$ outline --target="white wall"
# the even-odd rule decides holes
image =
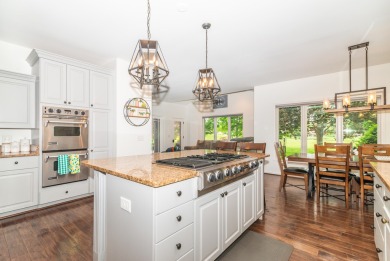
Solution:
[[[267,144],[267,153],[272,155],[267,161],[265,172],[269,173],[280,173],[274,148],[274,143],[277,139],[276,105],[310,102],[321,102],[325,97],[332,98],[336,92],[349,91],[348,71],[344,71],[335,73],[270,84],[254,87],[254,130],[255,142],[260,142],[265,141]],[[390,86],[390,63],[381,65],[369,67],[369,88]],[[380,126],[381,124],[379,143],[390,143],[390,112],[381,112],[379,116]],[[365,89],[365,78],[364,69],[357,69],[352,71],[352,90],[360,90]],[[387,92],[387,101],[390,96]]]
[[[27,56],[29,55],[32,49],[2,41],[0,41],[0,69],[14,72],[26,74],[31,75],[31,67],[26,61]]]
[[[146,125],[139,127],[132,126],[126,121],[123,115],[123,110],[124,106],[129,99],[136,98],[143,98],[148,102],[150,107],[152,108],[150,93],[146,91],[146,87],[142,90],[135,86],[132,79],[128,73],[129,62],[121,59],[116,59],[115,65],[116,69],[116,97],[115,101],[116,105],[115,113],[116,119],[115,118],[116,136],[116,156],[139,155],[151,153],[152,119]]]

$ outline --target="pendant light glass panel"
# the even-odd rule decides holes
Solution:
[[[169,71],[161,50],[157,41],[149,40],[139,40],[135,50],[132,57],[130,65],[128,71],[131,76],[138,82],[141,88],[145,85],[151,85],[157,87],[163,82],[168,75]]]
[[[215,97],[221,90],[216,77],[214,73],[213,69],[209,68],[205,69],[200,69],[198,73],[198,79],[196,83],[196,85],[193,91],[194,95],[198,98],[199,101],[214,100]]]

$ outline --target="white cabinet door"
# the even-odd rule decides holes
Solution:
[[[91,149],[89,155],[89,159],[95,159],[104,158],[108,158],[109,156],[109,150],[107,150],[95,149],[97,150]],[[94,185],[95,187],[94,180],[95,176],[99,175],[98,174],[95,170],[94,172],[93,169],[90,169],[89,184],[89,193],[93,193],[94,191]]]
[[[221,196],[222,190],[218,190],[207,194],[199,198],[195,202],[195,209],[196,213],[195,218],[195,260],[214,260],[221,254],[223,250],[222,245],[222,215],[222,198]]]
[[[261,218],[264,213],[264,178],[263,167],[262,162],[261,164],[256,172],[255,176],[256,188],[256,219],[257,219]]]
[[[388,223],[385,226],[384,230],[385,238],[385,245],[383,251],[385,252],[382,255],[383,258],[384,256],[383,260],[389,260],[390,258],[390,227]],[[377,255],[380,256],[380,255],[381,254]]]
[[[242,202],[243,212],[242,210],[243,216],[242,221],[243,231],[247,229],[255,220],[255,179],[254,175],[252,175],[247,177],[242,180]]]
[[[90,71],[90,106],[93,108],[105,109],[109,109],[109,103],[111,95],[110,96],[111,82],[111,76],[109,75],[104,74],[92,71]]]
[[[238,181],[222,189],[225,196],[224,195],[223,206],[223,227],[222,231],[223,235],[223,248],[224,250],[239,237],[242,231],[241,230],[241,182]]]
[[[74,106],[89,107],[89,70],[83,68],[67,65],[67,104]]]
[[[101,110],[91,110],[90,113],[90,119],[91,123],[90,134],[91,139],[90,142],[89,147],[94,150],[108,150],[109,148],[109,111]]]
[[[27,81],[6,77],[2,77],[0,72],[0,128],[35,128],[35,82],[30,80],[31,81]],[[7,76],[7,73],[3,74]]]
[[[32,169],[26,169],[7,171],[0,172],[0,213],[16,210],[37,205],[38,201],[38,171],[37,167]]]
[[[62,104],[62,105],[67,103],[66,92],[66,64],[49,60],[44,59],[40,59],[40,84],[41,102],[46,103],[58,104]]]

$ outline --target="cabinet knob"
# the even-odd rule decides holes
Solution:
[[[177,249],[180,250],[181,248],[181,243],[177,243],[179,244],[176,244]]]
[[[64,105],[65,104],[68,102],[64,101]]]
[[[91,107],[93,107],[93,104],[91,104]]]
[[[71,104],[71,102],[68,102],[68,104]]]
[[[93,149],[89,150],[92,152],[93,152]]]
[[[389,221],[382,217],[381,220],[382,223],[384,224],[389,223]]]
[[[18,163],[18,161],[15,161],[14,164],[17,165]]]
[[[386,201],[390,200],[390,198],[386,196],[385,197],[384,195],[383,200]]]
[[[375,229],[375,227],[373,224],[371,225],[370,226],[371,229]]]
[[[182,195],[182,191],[177,191],[177,195],[180,197]]]
[[[381,249],[377,248],[376,249],[377,253],[381,253],[383,251]]]
[[[180,215],[176,217],[176,218],[179,223],[182,219],[182,218]]]
[[[229,194],[228,193],[226,190],[224,193],[225,196]]]
[[[381,188],[382,186],[378,184],[376,184],[375,187],[377,188]]]
[[[222,198],[223,197],[226,195],[223,193],[220,194]]]
[[[244,181],[243,186],[246,186],[246,183]]]
[[[68,194],[68,191],[65,191],[66,194]]]
[[[382,215],[378,212],[376,212],[376,217],[381,217]]]

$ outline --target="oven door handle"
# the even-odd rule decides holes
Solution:
[[[45,123],[45,127],[47,127],[49,123],[53,123],[66,124],[83,124],[85,128],[88,126],[88,121],[81,121],[79,122],[75,121],[69,122],[71,121],[54,121],[46,120]]]
[[[49,159],[50,158],[58,158],[58,156],[46,156],[45,161],[46,164]],[[85,154],[75,154],[78,155],[82,157],[88,158],[88,154],[89,155],[87,151]]]

